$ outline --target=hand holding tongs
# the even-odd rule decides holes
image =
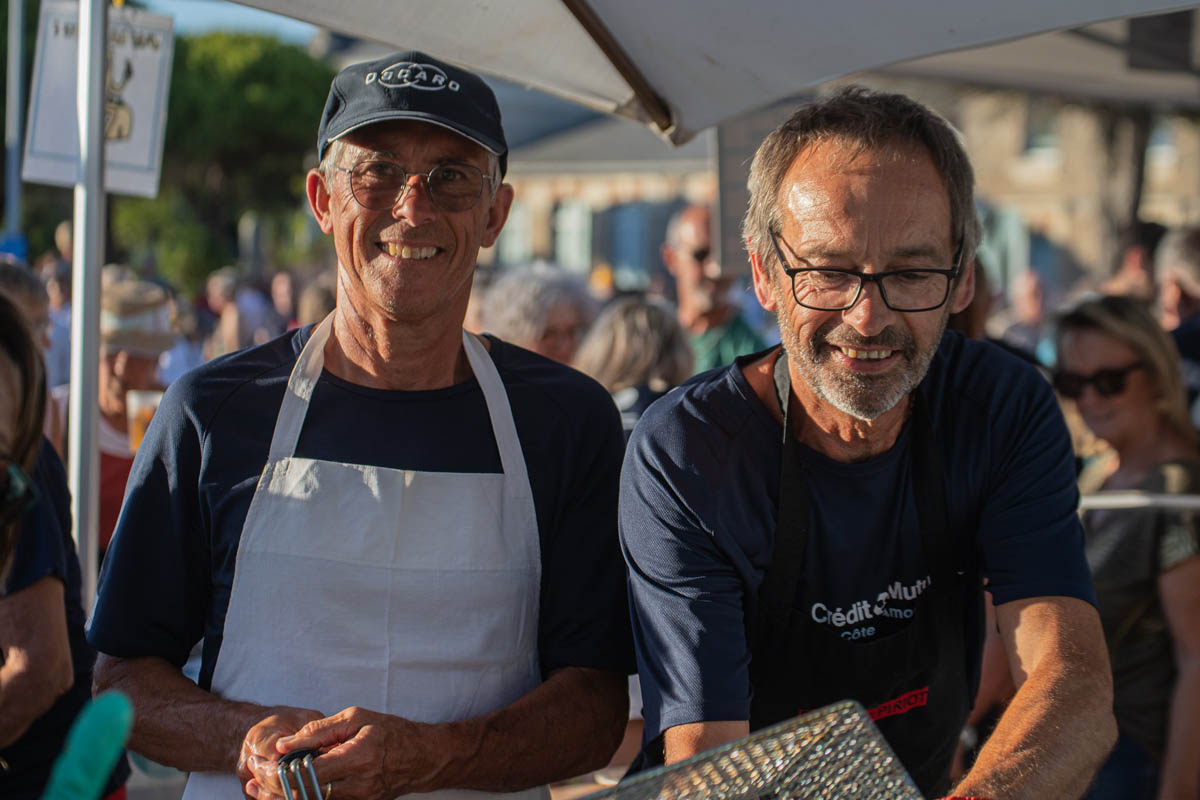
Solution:
[[[331,784],[326,785],[324,792],[322,792],[312,760],[319,754],[314,748],[292,752],[281,756],[278,761],[278,776],[286,797],[290,799],[294,797],[289,774],[294,778],[297,785],[300,800],[329,800]],[[306,777],[311,781],[306,787]]]

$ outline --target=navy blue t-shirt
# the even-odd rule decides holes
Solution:
[[[619,515],[622,544],[629,567],[634,630],[648,739],[670,727],[700,720],[749,720],[751,694],[744,614],[746,596],[756,597],[773,549],[779,492],[782,428],[750,387],[741,369],[752,357],[702,375],[658,401],[641,419],[632,437],[624,465]],[[991,345],[951,334],[944,338],[919,391],[925,395],[945,469],[951,534],[974,536],[979,567],[997,604],[1038,596],[1070,596],[1094,602],[1079,520],[1073,457],[1068,434],[1048,383],[1030,365]],[[889,451],[867,461],[842,464],[804,447],[813,516],[803,582],[797,597],[798,613],[850,641],[866,642],[911,623],[920,597],[932,581],[923,557],[913,486],[910,424]],[[968,644],[982,632],[966,630]]]
[[[35,799],[41,796],[54,762],[62,748],[71,725],[90,697],[95,654],[84,639],[85,614],[81,602],[81,570],[71,532],[70,499],[63,465],[50,443],[44,438],[31,479],[38,492],[38,500],[23,519],[1,596],[7,597],[30,587],[47,576],[61,581],[64,587],[64,601],[74,678],[72,687],[14,743],[0,751],[0,755],[8,765],[8,771],[0,769],[0,797],[10,800]],[[130,772],[123,755],[109,780],[105,795],[113,792],[124,783]]]
[[[88,639],[99,651],[118,657],[158,656],[182,666],[196,642],[205,639],[198,684],[208,690],[219,651],[243,523],[267,456],[275,421],[291,369],[312,327],[216,360],[187,373],[169,388],[136,456],[120,518],[106,556]],[[633,666],[624,573],[616,533],[616,500],[623,441],[618,413],[605,389],[582,374],[493,337],[490,352],[507,392],[530,479],[540,536],[542,565],[538,648],[544,674],[567,665],[630,672]],[[443,389],[405,392],[374,389],[346,382],[324,371],[315,389],[295,453],[299,457],[422,471],[497,473],[503,471],[482,390],[475,379]]]

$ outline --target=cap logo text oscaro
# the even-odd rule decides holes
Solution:
[[[449,79],[443,70],[434,65],[412,62],[397,62],[378,72],[368,73],[365,78],[366,85],[376,82],[388,88],[411,88],[427,91],[438,91],[446,89],[456,92],[460,91],[460,83]]]

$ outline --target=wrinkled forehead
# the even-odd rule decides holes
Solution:
[[[869,146],[857,141],[826,139],[806,145],[793,160],[780,183],[777,205],[777,221],[786,225],[791,216],[811,224],[827,217],[835,217],[841,226],[886,220],[902,226],[913,225],[943,227],[949,236],[952,222],[950,199],[945,182],[928,151],[920,145],[899,142],[877,146]]]
[[[400,161],[417,157],[433,162],[458,161],[486,168],[489,154],[483,147],[462,135],[437,125],[411,120],[390,120],[355,129],[336,141],[343,143],[346,153],[342,158],[343,164],[374,156]]]

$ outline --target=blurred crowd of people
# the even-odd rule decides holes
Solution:
[[[1170,231],[1145,223],[1126,245],[1119,271],[1097,291],[1075,292],[1057,312],[1048,308],[1046,283],[1033,268],[1015,279],[1007,308],[993,314],[998,298],[981,266],[974,303],[948,324],[970,338],[989,338],[1018,356],[1037,363],[1054,386],[1076,443],[1082,491],[1131,490],[1186,496],[1200,491],[1200,227]],[[661,251],[664,268],[675,282],[669,295],[643,292],[598,296],[582,278],[549,264],[477,274],[465,327],[501,338],[590,375],[608,390],[621,412],[627,436],[649,404],[693,375],[765,348],[779,334],[751,323],[739,301],[746,276],[719,263],[711,235],[711,210],[688,205],[671,219]],[[1152,796],[1140,793],[1192,768],[1184,761],[1200,744],[1200,551],[1196,511],[1153,508],[1086,511],[1087,549],[1115,676],[1119,744],[1091,798]],[[135,394],[160,392],[190,368],[323,319],[335,306],[335,287],[322,277],[305,283],[287,269],[256,279],[229,265],[210,274],[203,295],[189,302],[162,279],[115,264],[103,268],[99,354],[100,544],[102,553],[114,528],[143,422],[130,404]],[[71,298],[70,229],[64,222],[57,234],[58,249],[30,265],[11,259],[0,263],[0,324],[10,335],[18,308],[44,358],[44,369],[23,354],[15,332],[0,372],[24,388],[5,396],[22,419],[36,415],[47,441],[65,459],[69,411]],[[989,711],[1002,707],[1012,687],[1002,655],[989,659],[973,724],[986,725]],[[74,606],[54,657],[65,669],[87,670],[78,627],[83,609]],[[10,461],[32,476],[38,448],[36,438],[3,442]],[[55,615],[79,600],[77,584],[66,598],[37,598],[37,613]],[[0,561],[20,548],[12,519],[0,520]],[[626,757],[638,739],[635,677],[633,715]],[[56,545],[63,565],[74,550],[68,538]],[[13,738],[0,729],[0,747]],[[0,614],[11,600],[0,595]]]

